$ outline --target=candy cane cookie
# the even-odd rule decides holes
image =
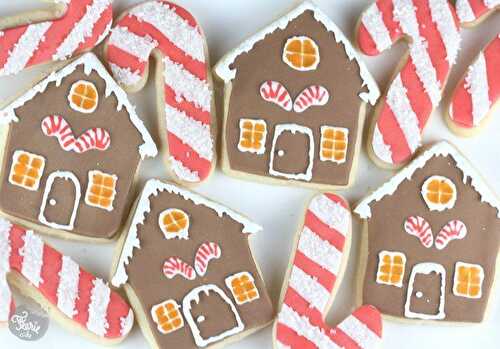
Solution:
[[[0,324],[8,322],[10,317],[15,312],[15,305],[9,285],[16,286],[24,295],[35,300],[48,310],[55,320],[71,327],[79,334],[104,344],[115,344],[120,342],[129,334],[134,322],[134,316],[132,310],[122,297],[110,289],[107,283],[84,270],[74,261],[69,257],[63,255],[47,244],[34,232],[13,224],[4,219],[0,218]]]
[[[282,307],[274,326],[274,349],[328,348],[363,349],[378,348],[381,342],[382,330],[382,322],[380,313],[374,307],[367,305],[360,307],[335,328],[330,328],[324,320],[342,280],[350,248],[352,216],[348,203],[342,198],[334,194],[325,193],[314,196],[306,211],[303,226],[299,232],[296,244],[282,294]]]
[[[216,160],[215,143],[215,110],[213,102],[213,90],[206,41],[201,28],[193,16],[185,9],[173,3],[162,0],[145,2],[125,12],[119,19],[106,43],[105,58],[116,80],[129,92],[136,92],[142,89],[148,78],[149,65],[148,59],[153,54],[157,61],[157,88],[158,110],[161,133],[166,132],[166,137],[161,137],[164,142],[164,159],[170,172],[176,181],[189,185],[197,184],[206,180],[214,169]]]
[[[495,36],[479,54],[474,61],[468,68],[464,76],[458,84],[452,96],[447,112],[447,122],[450,129],[458,135],[468,137],[477,135],[495,113],[498,108],[500,97],[500,58],[500,32]],[[463,27],[472,27],[479,24],[487,17],[500,8],[500,0],[458,0],[456,4],[457,13]]]
[[[432,112],[439,105],[451,68],[455,64],[461,41],[457,16],[450,2],[446,0],[377,0],[364,12],[358,25],[357,34],[357,42],[361,50],[366,54],[374,56],[390,48],[394,43],[403,38],[409,39],[409,53],[400,66],[401,68],[396,74],[389,87],[384,98],[380,100],[375,112],[368,142],[369,153],[378,166],[389,168],[399,168],[408,162],[421,145],[423,130]]]
[[[65,10],[60,18],[34,23],[37,13],[29,13],[21,18],[13,17],[0,20],[1,24],[18,23],[22,18],[22,22],[32,22],[29,24],[19,25],[0,31],[0,76],[14,75],[27,68],[49,62],[65,60],[76,54],[90,50],[100,43],[108,34],[112,24],[112,0],[51,0]],[[51,17],[57,16],[58,10],[50,11]]]

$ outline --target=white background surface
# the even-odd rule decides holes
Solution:
[[[303,207],[314,192],[295,188],[270,186],[235,180],[225,176],[218,169],[210,181],[199,187],[198,191],[245,214],[264,227],[264,231],[253,238],[252,244],[255,256],[261,267],[273,301],[277,305],[297,223],[303,212]],[[295,0],[209,0],[179,0],[180,4],[190,10],[199,20],[207,35],[213,64],[225,53],[235,47],[244,39],[284,14],[299,2]],[[484,324],[464,327],[403,325],[385,322],[383,348],[391,349],[412,348],[476,348],[487,349],[498,348],[500,341],[500,303],[493,297],[490,314]],[[494,119],[487,130],[475,139],[458,139],[447,129],[440,109],[432,116],[424,137],[425,142],[447,139],[458,145],[463,152],[471,159],[497,193],[500,193],[500,117]],[[108,275],[114,244],[96,246],[69,242],[47,238],[50,243],[72,257],[88,270],[105,279]],[[446,101],[465,68],[478,52],[494,35],[500,26],[500,15],[497,14],[475,30],[466,30],[459,60],[453,71],[445,96]],[[96,348],[100,347],[65,331],[52,321],[47,334],[42,340],[32,343],[20,341],[5,328],[0,331],[0,348]],[[347,272],[339,294],[327,318],[331,325],[338,323],[354,309],[354,284],[359,242],[359,226],[356,220],[353,231],[353,246]],[[328,14],[345,33],[353,41],[355,24],[361,13],[372,0],[316,0],[317,4]],[[352,189],[340,193],[348,198],[352,205],[391,176],[390,172],[379,170],[368,160],[363,148],[356,184]],[[389,52],[375,58],[364,58],[383,91],[389,79],[406,46],[400,43]],[[136,103],[139,113],[156,139],[160,133],[155,129],[156,105],[153,84],[151,80],[146,88],[130,98]],[[50,71],[50,65],[0,80],[0,101],[4,101],[29,87],[31,81],[38,78],[40,72]],[[272,336],[269,328],[229,347],[233,349],[272,349]],[[49,7],[34,0],[22,0],[10,1],[2,0],[0,4],[0,15],[13,15],[22,10]],[[141,170],[141,186],[146,178],[155,177],[167,179],[159,158],[145,161]],[[137,324],[131,334],[118,348],[148,348]],[[115,16],[131,5],[140,2],[132,0],[115,0]],[[500,293],[500,285],[492,293]]]

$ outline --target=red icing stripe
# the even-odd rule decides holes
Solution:
[[[191,147],[184,143],[176,136],[172,133],[168,131],[168,139],[169,145],[170,155],[175,157],[179,161],[192,171],[197,171],[200,178],[202,180],[208,177],[211,167],[211,163],[207,160],[200,157]]]
[[[473,128],[473,104],[471,96],[466,87],[465,79],[464,78],[455,91],[452,100],[450,114],[454,122],[461,127],[468,128]]]
[[[26,31],[28,26],[23,26],[21,27],[15,28],[4,31],[4,35],[0,37],[0,67],[3,67],[6,63],[10,55],[10,52],[14,46],[19,40]]]
[[[40,284],[39,289],[43,296],[53,304],[57,304],[57,291],[59,284],[60,278],[59,273],[61,269],[62,265],[62,255],[44,243],[43,259],[43,263],[41,273],[41,279],[44,281]]]
[[[184,112],[190,117],[206,125],[211,125],[211,114],[208,112],[201,109],[197,107],[192,103],[183,99],[179,103],[177,100],[176,95],[174,90],[167,85],[165,85],[165,100],[167,104],[175,108]]]
[[[365,26],[361,23],[358,30],[358,45],[360,49],[364,54],[372,56],[376,56],[381,53],[380,52],[377,48],[375,41],[373,39],[368,31]]]
[[[309,319],[311,323],[315,324],[323,322],[323,315],[314,307],[301,296],[293,288],[289,286],[287,289],[284,300],[284,304],[288,305],[291,308],[298,313],[304,315]]]
[[[19,254],[20,249],[24,246],[24,240],[23,238],[26,232],[26,230],[14,225],[10,232],[11,251],[10,260],[10,267],[20,273],[22,269],[23,257]]]
[[[364,305],[356,310],[353,314],[354,318],[355,317],[364,324],[374,333],[379,337],[383,336],[382,335],[382,320],[378,311],[376,308],[370,305]]]
[[[176,46],[157,29],[152,25],[146,22],[139,22],[135,16],[126,16],[117,23],[118,26],[127,28],[131,32],[142,37],[148,35],[150,36],[159,43],[158,49],[166,56],[170,58],[171,60],[180,64],[186,69],[201,80],[207,80],[207,67],[205,63],[194,59]]]
[[[112,6],[110,5],[102,14],[98,21],[95,23],[92,36],[88,38],[79,46],[78,51],[84,51],[93,48],[98,42],[102,35],[105,31],[110,23],[112,23],[113,19],[113,15]]]
[[[332,201],[338,204],[339,204],[348,210],[350,210],[350,208],[349,204],[346,200],[339,196],[335,194],[327,193],[323,194]]]
[[[385,143],[390,146],[392,153],[392,158],[394,163],[398,163],[409,157],[411,155],[411,151],[406,140],[406,138],[397,121],[392,111],[387,102],[384,102],[384,105],[378,121],[378,127],[383,137]]]
[[[325,288],[330,291],[332,291],[336,280],[336,276],[313,261],[301,252],[297,250],[293,265],[301,269],[310,276],[315,279],[317,278],[317,282]]]
[[[496,38],[488,45],[484,52],[487,68],[490,102],[496,103],[500,97],[500,72],[499,74],[500,66],[500,34],[497,34]]]
[[[74,27],[74,23],[79,22],[86,12],[86,7],[92,4],[94,0],[83,0],[78,3],[74,2],[68,6],[67,10],[64,16],[59,19],[53,21],[50,27],[45,34],[45,39],[40,43],[38,48],[34,53],[28,63],[28,66],[34,65],[38,63],[52,60],[52,57],[55,52],[55,48],[59,47]]]
[[[80,275],[78,287],[78,296],[75,302],[75,310],[78,312],[74,315],[73,320],[85,327],[87,323],[89,315],[88,310],[89,305],[91,301],[91,292],[94,286],[93,282],[96,278],[81,268],[80,269]]]
[[[317,346],[308,340],[304,337],[300,336],[290,328],[278,322],[276,329],[277,333],[276,338],[278,341],[291,348],[302,349],[317,349]]]
[[[469,0],[469,3],[474,13],[476,18],[478,19],[491,10],[485,5],[485,4],[484,0]]]
[[[115,292],[111,292],[110,297],[110,301],[108,305],[107,312],[107,319],[109,326],[105,336],[108,338],[118,338],[122,337],[121,332],[121,318],[126,318],[130,310],[130,308],[120,296]]]
[[[423,84],[417,75],[415,66],[410,56],[409,62],[402,69],[400,74],[403,84],[407,90],[407,96],[413,111],[414,111],[417,116],[420,130],[423,130],[431,114],[433,108],[431,100],[426,92]]]
[[[345,238],[342,234],[335,230],[331,228],[315,216],[309,209],[306,213],[305,221],[305,225],[322,239],[329,242],[332,245],[336,247],[339,251],[343,251],[345,243]]]
[[[107,45],[107,56],[108,62],[116,65],[122,68],[129,68],[133,72],[138,72],[142,76],[144,75],[145,69],[148,62],[143,62],[137,57],[128,53],[113,45]]]

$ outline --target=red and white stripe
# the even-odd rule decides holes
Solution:
[[[24,25],[4,30],[0,36],[0,76],[12,75],[32,66],[53,61],[64,60],[78,53],[92,49],[102,41],[111,28],[112,19],[112,0],[59,0],[54,2],[66,4],[66,14],[61,18],[40,23]]]
[[[443,250],[451,241],[456,240],[464,239],[467,234],[467,227],[462,221],[458,220],[452,220],[444,226],[437,236],[435,244],[438,250]]]
[[[181,276],[188,280],[193,280],[196,278],[196,274],[194,268],[190,265],[182,260],[181,258],[177,257],[170,257],[164,262],[163,271],[164,275],[169,279],[172,279],[177,276]]]
[[[457,86],[454,92],[449,109],[450,120],[459,128],[470,129],[479,127],[484,119],[491,113],[493,106],[499,102],[500,96],[500,34],[498,34],[479,55],[475,61],[469,68],[465,76]]]
[[[488,15],[492,12],[500,7],[500,0],[457,0],[455,5],[458,16],[462,24],[469,24],[477,21]]]
[[[63,255],[43,242],[41,238],[32,231],[28,231],[5,220],[0,218],[0,322],[7,322],[15,309],[13,298],[6,279],[7,273],[16,272],[23,276],[47,301],[59,309],[63,314],[99,337],[110,339],[118,339],[126,336],[131,330],[134,320],[133,313],[129,305],[115,292],[110,289],[104,281],[95,277],[80,267],[69,257]]]
[[[283,109],[287,111],[291,111],[293,107],[293,104],[291,96],[289,92],[285,86],[279,82],[275,81],[267,81],[262,84],[260,88],[260,92],[261,96],[265,101],[273,103],[279,106]]]
[[[358,34],[358,45],[365,54],[376,55],[389,48],[397,41],[405,36],[411,39],[409,47],[409,58],[391,84],[375,119],[374,134],[371,143],[374,155],[382,162],[388,165],[400,165],[407,162],[421,144],[421,134],[432,112],[440,102],[445,84],[460,49],[460,36],[458,22],[454,9],[447,0],[377,0],[362,16]]]
[[[405,221],[404,226],[405,231],[410,235],[417,237],[421,243],[424,247],[429,248],[433,245],[434,241],[432,230],[430,224],[423,218],[419,216],[411,216]]]
[[[292,268],[282,307],[275,328],[276,347],[281,348],[301,349],[308,348],[343,348],[347,349],[362,348],[376,348],[381,341],[382,329],[381,315],[376,309],[370,306],[364,306],[358,309],[336,328],[330,328],[325,324],[324,319],[332,299],[332,293],[343,262],[347,256],[343,254],[347,234],[350,234],[351,224],[351,211],[345,200],[333,194],[322,194],[315,197],[306,211],[304,227],[299,237],[299,241],[294,255]]]
[[[44,118],[41,125],[43,133],[47,136],[52,137],[56,137],[61,147],[66,151],[73,151],[77,153],[84,153],[90,150],[97,150],[104,151],[108,149],[111,144],[111,140],[109,132],[101,128],[93,128],[86,131],[77,138],[75,136],[69,124],[62,116],[56,115],[52,115]]]
[[[222,253],[220,246],[216,243],[212,242],[208,242],[202,244],[197,251],[195,257],[195,270],[199,276],[204,276],[208,268],[208,265],[211,260],[220,258]]]
[[[169,159],[170,168],[179,180],[186,182],[200,182],[207,179],[214,165],[215,157],[211,125],[213,118],[212,111],[213,91],[209,81],[210,67],[205,53],[206,47],[205,38],[199,25],[190,13],[183,8],[167,1],[157,0],[143,3],[129,10],[118,22],[107,41],[105,57],[116,80],[125,87],[133,88],[146,78],[149,57],[155,49],[161,54],[163,66],[162,79],[164,83],[163,99],[166,118]]]
[[[303,90],[295,100],[293,107],[293,110],[298,113],[301,113],[313,106],[323,106],[327,104],[329,100],[330,96],[329,92],[325,87],[318,85],[312,85]]]

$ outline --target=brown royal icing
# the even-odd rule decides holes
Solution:
[[[311,182],[332,185],[347,185],[355,154],[360,109],[363,103],[358,94],[365,91],[358,63],[348,58],[344,44],[336,42],[333,33],[327,30],[324,25],[315,19],[313,11],[306,11],[301,15],[291,21],[284,30],[278,29],[254,45],[251,51],[239,55],[231,66],[237,73],[232,85],[225,136],[227,141],[227,153],[232,170],[279,179],[287,179],[280,176],[270,176],[270,154],[273,143],[275,126],[279,124],[295,123],[311,129],[314,137],[314,158]],[[259,93],[262,84],[270,79],[279,82],[289,91],[293,101],[305,89],[314,85],[324,86],[328,90],[330,97],[326,105],[311,107],[301,113],[289,112],[272,103],[266,102]],[[285,133],[278,141],[279,149],[284,150],[284,156],[275,155],[275,169],[280,172],[289,173],[306,173],[309,159],[309,139],[303,133]],[[285,44],[292,36],[309,36],[319,47],[320,62],[316,70],[302,72],[293,69],[283,61],[283,51]],[[349,130],[347,157],[345,163],[339,164],[329,161],[320,161],[319,153],[321,134],[320,128],[325,125],[345,128]],[[266,121],[268,133],[265,146],[266,153],[259,155],[238,151],[241,118],[262,119]]]
[[[273,319],[274,314],[271,302],[250,250],[244,221],[240,222],[222,206],[207,201],[199,196],[180,189],[173,185],[152,180],[147,183],[139,203],[134,219],[122,252],[120,264],[127,253],[132,230],[137,229],[136,234],[139,248],[134,249],[129,264],[121,271],[127,275],[125,279],[121,278],[120,266],[112,281],[116,287],[125,282],[130,286],[138,300],[141,308],[135,310],[143,312],[158,348],[195,348],[205,346],[244,332],[264,326]],[[248,273],[255,281],[258,296],[242,305],[235,298],[227,284],[227,278],[242,272]],[[189,223],[186,232],[176,237],[167,238],[159,225],[160,214],[168,209],[182,210],[187,216]],[[182,327],[172,329],[167,325],[168,321],[154,321],[155,306],[173,300],[177,305],[178,317],[182,318]],[[200,246],[209,241],[219,247],[220,256],[208,261],[205,274],[193,270],[187,271],[190,267],[195,268],[197,259],[195,255]],[[165,272],[164,263],[173,257],[185,263],[184,271],[188,277],[173,273],[174,267]],[[191,309],[186,307],[187,296],[190,292],[209,285],[216,286],[226,298],[222,297],[213,290],[209,291],[208,295],[202,291],[195,291],[199,298],[199,303],[195,302],[196,297],[189,302]],[[209,341],[227,332],[234,330],[232,334],[204,345],[196,342],[192,324],[199,329],[199,337]],[[162,323],[164,329],[170,329],[170,333],[162,333],[158,328]],[[186,313],[190,313],[194,322],[190,325]],[[238,326],[238,316],[242,320],[240,330],[235,330]],[[141,213],[143,207],[151,207],[146,213]],[[237,316],[233,312],[227,301],[234,306]]]
[[[444,266],[446,273],[444,303],[445,321],[462,322],[482,322],[495,275],[496,260],[500,243],[500,221],[497,216],[497,210],[481,200],[480,194],[472,187],[470,177],[464,185],[464,174],[456,165],[455,160],[451,157],[438,156],[429,160],[424,168],[416,170],[409,180],[404,180],[393,195],[387,195],[381,200],[371,204],[372,215],[368,222],[368,259],[363,289],[363,303],[372,304],[381,310],[384,314],[404,318],[408,287],[411,271],[416,264],[432,262]],[[435,247],[427,248],[414,236],[407,234],[404,229],[405,220],[411,216],[421,216],[430,224],[435,239],[440,231],[448,222],[459,219],[464,223],[469,233],[462,239],[450,242],[443,251]],[[440,301],[440,278],[438,274],[416,274],[410,309],[414,312],[428,314],[437,314]],[[433,175],[445,176],[455,184],[457,191],[457,200],[453,208],[441,212],[429,210],[421,195],[422,184]],[[482,266],[485,275],[480,300],[454,296],[453,289],[455,274],[455,266],[458,261]],[[402,287],[383,285],[376,282],[380,251],[393,251],[403,253],[407,258]],[[416,296],[420,292],[423,297]]]
[[[76,234],[88,237],[111,238],[121,227],[126,212],[130,209],[135,173],[140,161],[139,147],[143,142],[143,138],[131,121],[127,108],[116,109],[119,103],[114,92],[107,98],[105,93],[109,87],[109,81],[105,81],[94,69],[88,76],[82,67],[90,60],[95,64],[100,64],[95,57],[88,55],[82,58],[83,64],[78,65],[75,71],[62,79],[60,86],[53,82],[48,84],[45,90],[14,110],[19,122],[11,122],[5,148],[0,189],[0,208],[6,214],[37,223],[43,223],[39,216],[45,200],[44,216],[47,222],[65,224],[69,222],[75,205],[76,192],[74,182],[65,178],[56,178],[52,183],[52,189],[45,199],[44,194],[49,183],[49,175],[65,171],[72,173],[79,182],[80,196],[73,228],[65,228]],[[64,149],[55,136],[48,137],[42,129],[42,120],[49,116],[60,116],[69,124],[76,139],[91,128],[101,128],[110,135],[110,143],[105,150],[89,150],[82,153]],[[19,150],[38,155],[44,158],[45,163],[41,176],[38,190],[28,190],[11,182],[13,154]],[[112,209],[92,206],[87,203],[85,198],[89,184],[89,173],[93,169],[116,177],[116,194],[111,204]],[[80,80],[92,82],[98,90],[98,106],[92,113],[83,113],[71,108],[68,98],[72,85]]]

